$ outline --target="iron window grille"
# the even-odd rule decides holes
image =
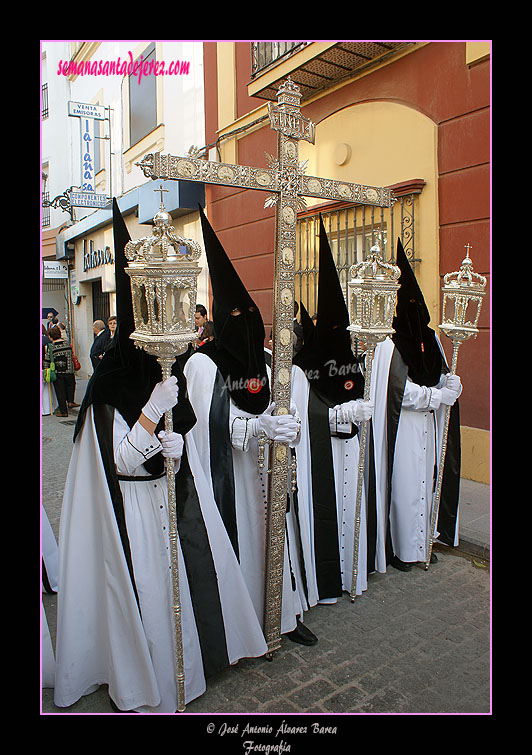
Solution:
[[[42,228],[50,226],[50,206],[45,204],[49,201],[49,192],[42,192],[42,211],[41,222]]]
[[[48,83],[42,85],[42,120],[46,119],[49,115],[48,96]]]
[[[365,259],[373,245],[378,244],[385,260],[395,262],[397,238],[400,238],[408,258],[413,267],[422,260],[416,246],[416,208],[421,187],[410,193],[400,195],[392,208],[384,208],[367,205],[339,205],[322,209],[312,208],[298,215],[297,242],[295,269],[295,300],[303,303],[311,316],[316,313],[317,299],[319,250],[319,215],[321,214],[346,301],[350,266]]]

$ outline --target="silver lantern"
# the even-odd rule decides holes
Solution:
[[[444,276],[442,311],[442,321],[439,329],[451,339],[453,346],[451,366],[449,374],[455,374],[459,348],[462,342],[478,334],[478,324],[483,296],[485,295],[486,277],[474,272],[472,262],[469,256],[471,247],[468,243],[465,247],[467,251],[459,271],[448,273]],[[426,551],[425,570],[429,568],[438,518],[448,434],[450,410],[450,406],[445,406],[438,474],[432,504],[431,522],[428,532],[428,540]]]
[[[444,276],[442,312],[442,321],[440,328],[453,342],[457,344],[456,351],[461,343],[471,337],[476,338],[478,331],[478,322],[482,303],[482,299],[485,294],[486,277],[474,272],[472,262],[469,256],[469,251],[471,247],[468,243],[465,247],[467,251],[459,271],[448,273]]]
[[[161,366],[162,380],[169,378],[176,356],[185,352],[189,345],[196,337],[194,324],[197,289],[197,279],[202,269],[197,264],[201,254],[201,247],[197,242],[177,236],[172,225],[172,218],[164,207],[161,188],[161,207],[154,217],[152,236],[130,241],[125,245],[125,255],[129,261],[126,270],[131,279],[131,283],[135,330],[130,336],[138,347],[155,356]],[[172,571],[173,602],[172,615],[175,632],[175,661],[177,696],[177,711],[185,711],[183,647],[181,620],[181,608],[179,592],[178,545],[174,459],[166,459],[166,473],[168,485],[169,535]],[[168,433],[173,431],[172,411],[165,412],[165,429]]]
[[[350,267],[350,279],[348,283],[348,290],[350,321],[348,328],[353,337],[364,341],[366,345],[364,388],[364,401],[370,400],[371,375],[372,363],[376,344],[393,334],[392,322],[395,312],[400,273],[400,268],[383,260],[379,246],[375,245],[371,248],[369,258]],[[361,424],[359,440],[360,444],[355,517],[351,601],[355,601],[358,570],[360,515],[364,472],[367,435],[367,420]]]
[[[201,255],[201,246],[196,242],[176,235],[171,224],[172,219],[161,201],[160,209],[154,217],[152,236],[128,242],[124,252],[129,262],[126,272],[131,279],[135,329],[131,336],[137,346],[156,356],[162,365],[169,363],[169,370],[178,355],[184,353],[196,336],[194,319],[197,293],[197,279],[201,271],[198,262]]]

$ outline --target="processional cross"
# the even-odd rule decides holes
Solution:
[[[167,190],[163,189],[162,183],[159,188],[159,189],[154,190],[155,192],[159,192],[161,196],[161,205],[163,205],[163,192],[165,193],[169,193],[169,190]]]
[[[289,78],[279,86],[277,103],[267,103],[271,127],[278,132],[277,157],[267,169],[209,161],[200,158],[149,153],[137,164],[148,178],[167,180],[186,180],[225,186],[232,186],[271,192],[264,206],[275,205],[275,235],[273,313],[273,350],[271,374],[271,395],[276,407],[275,414],[287,414],[290,410],[293,318],[294,314],[294,265],[296,254],[296,234],[297,212],[305,202],[304,197],[350,201],[354,203],[391,207],[395,199],[390,189],[304,175],[306,164],[300,165],[298,158],[298,143],[301,138],[314,144],[315,124],[300,113],[301,93],[299,87]],[[289,470],[288,444],[275,442],[271,448],[267,517],[265,602],[263,628],[270,655],[280,647],[280,637],[286,507]]]

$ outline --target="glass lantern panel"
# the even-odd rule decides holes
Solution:
[[[455,321],[455,315],[456,311],[455,302],[455,297],[446,295],[445,293],[444,297],[442,310],[443,314],[443,323],[451,323]]]
[[[175,285],[167,284],[166,293],[166,308],[167,324],[172,327],[176,326],[184,328],[187,327],[190,315],[190,307],[189,288],[181,288]]]
[[[144,324],[148,324],[149,319],[147,299],[146,296],[146,288],[144,284],[139,285],[141,286],[136,290],[137,307],[137,311],[139,312]]]
[[[388,296],[385,303],[386,307],[385,321],[384,322],[387,327],[390,327],[393,319],[395,308],[394,303],[395,305],[395,300],[393,296]]]
[[[374,324],[384,324],[385,310],[385,300],[383,296],[375,295],[373,302],[373,317],[372,319]]]
[[[351,307],[350,316],[352,324],[358,324],[359,320],[359,315],[357,307],[358,307],[357,298],[356,294],[353,293],[351,296]]]
[[[478,318],[479,310],[479,301],[474,299],[468,299],[465,312],[464,319],[464,324],[474,326],[476,326]]]

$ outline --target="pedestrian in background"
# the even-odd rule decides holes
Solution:
[[[52,360],[55,365],[56,379],[54,383],[54,387],[58,403],[58,410],[55,416],[62,417],[68,417],[68,407],[75,407],[80,405],[74,402],[75,386],[74,366],[71,346],[62,339],[61,334],[61,330],[57,325],[48,330],[48,335],[52,343],[47,345],[43,363],[45,369],[49,367]]]
[[[48,330],[58,323],[58,317],[53,315],[53,312],[48,312],[47,315],[47,324],[46,326],[47,330]]]
[[[66,324],[62,322],[58,322],[58,327],[60,328],[61,334],[62,339],[67,343],[70,343],[70,341],[68,333],[66,326]]]
[[[57,400],[55,394],[52,390],[51,383],[46,382],[43,374],[42,387],[42,416],[50,415],[57,407]],[[47,332],[47,328],[42,324],[42,368],[44,371],[44,363],[47,347],[51,342]]]
[[[115,335],[117,324],[117,318],[114,314],[108,318],[107,323],[110,335],[110,338],[104,348],[104,353],[108,351],[114,344],[114,340],[113,339]]]
[[[198,348],[205,340],[205,336],[203,335],[203,331],[206,325],[209,323],[207,310],[203,304],[197,304],[195,314],[195,325],[197,333],[197,339],[194,345],[194,348]]]
[[[111,337],[109,330],[107,330],[103,321],[101,320],[96,320],[93,324],[94,340],[90,352],[90,357],[94,370],[97,367],[105,351],[105,348]]]

